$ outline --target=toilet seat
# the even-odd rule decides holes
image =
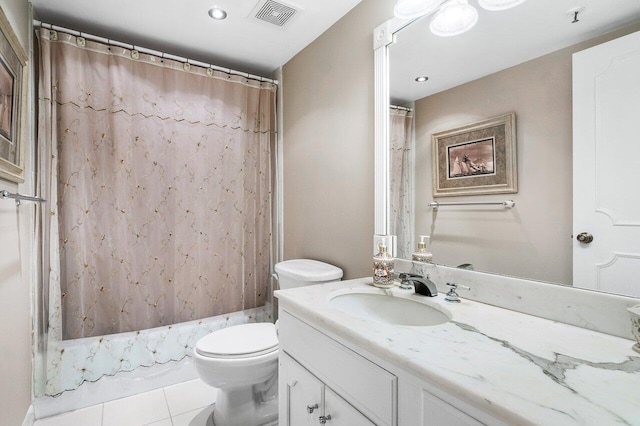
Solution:
[[[221,359],[239,359],[256,357],[274,352],[278,350],[278,341],[274,324],[270,323],[251,323],[226,328],[211,333],[198,341],[195,349],[197,353],[203,357]]]

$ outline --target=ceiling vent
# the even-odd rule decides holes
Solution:
[[[272,0],[266,0],[266,1],[258,3],[253,13],[255,19],[269,23],[283,28],[294,16],[299,10],[289,5]]]

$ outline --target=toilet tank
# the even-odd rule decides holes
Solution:
[[[286,289],[329,282],[338,281],[342,278],[343,272],[339,267],[322,262],[309,259],[293,259],[275,264],[275,269],[280,289]]]

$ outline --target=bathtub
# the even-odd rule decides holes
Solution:
[[[54,342],[49,343],[46,360],[46,380],[44,386],[44,395],[38,395],[34,402],[36,419],[88,406],[196,378],[197,374],[190,361],[193,349],[200,338],[211,332],[230,326],[254,322],[273,322],[273,312],[271,302],[265,306],[203,319],[143,330],[110,335]]]

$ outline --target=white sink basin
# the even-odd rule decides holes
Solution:
[[[387,324],[411,326],[433,326],[445,323],[452,319],[451,313],[437,304],[424,299],[419,301],[413,299],[422,296],[383,293],[374,289],[362,289],[360,290],[337,290],[329,294],[329,306],[333,308],[359,318]]]

